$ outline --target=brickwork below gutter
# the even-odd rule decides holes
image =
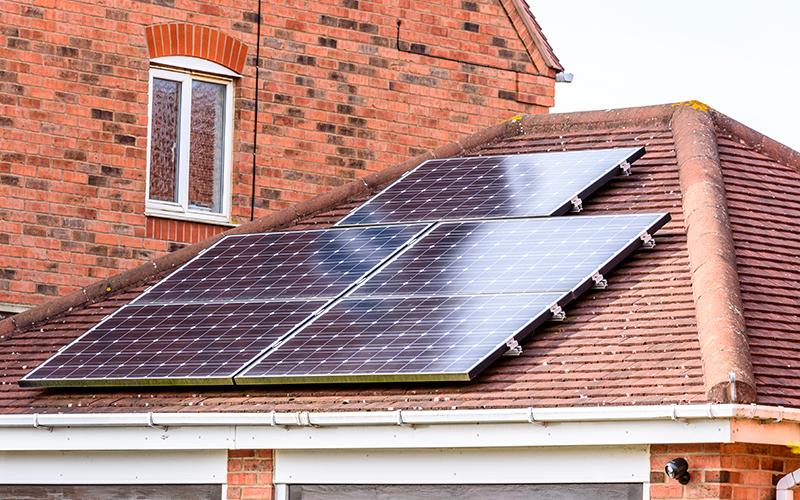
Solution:
[[[734,245],[727,210],[726,194],[718,152],[715,127],[707,107],[695,102],[678,106],[672,117],[672,127],[678,164],[696,315],[707,398],[716,403],[750,403],[756,400],[755,382],[747,337]]]

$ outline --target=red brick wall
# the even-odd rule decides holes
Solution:
[[[689,498],[696,499],[771,500],[775,499],[775,486],[781,477],[800,468],[800,456],[794,454],[785,446],[736,443],[732,444],[652,445],[651,450],[651,478],[650,497],[654,500],[660,499]],[[673,479],[668,479],[663,468],[670,459],[682,457],[687,460],[691,477],[690,482],[684,486]]]
[[[800,456],[794,454],[785,446],[737,443],[729,444],[651,445],[651,475],[650,498],[654,500],[684,498],[701,499],[762,500],[774,500],[776,484],[781,477],[800,468]],[[271,450],[230,450],[228,454],[228,499],[239,499],[274,498],[273,475],[273,455]],[[684,457],[689,464],[690,482],[686,485],[680,485],[677,481],[666,476],[663,468],[670,459]]]
[[[271,450],[228,450],[228,485],[227,498],[231,500],[264,499],[274,499],[273,474],[273,454]]]
[[[14,0],[0,3],[0,303],[37,304],[132,267],[220,230],[199,224],[170,222],[145,216],[148,79],[149,61],[157,49],[155,31],[161,34],[162,51],[168,26],[184,26],[184,45],[170,43],[169,49],[193,51],[196,33],[218,33],[225,42],[215,57],[229,67],[240,68],[244,77],[234,82],[232,211],[235,222],[249,220],[251,207],[257,1],[210,0],[97,3],[93,0]],[[545,112],[554,102],[554,71],[530,60],[531,38],[519,36],[500,0],[473,0],[438,2],[402,0],[295,1],[262,2],[262,30],[255,216],[264,215],[519,114]],[[550,76],[538,77],[431,58],[429,54]],[[396,51],[397,21],[401,22],[402,47],[414,53]],[[511,12],[518,29],[523,26],[516,12]]]

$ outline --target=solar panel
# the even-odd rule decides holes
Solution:
[[[499,355],[491,356],[512,336],[526,337],[547,318],[545,314],[560,294],[523,294],[517,295],[501,295],[359,299],[342,300],[306,328],[269,353],[253,368],[236,378],[236,384],[344,382],[375,382],[469,380]]]
[[[377,272],[363,284],[263,356],[258,362],[234,378],[240,384],[341,382],[469,380],[505,351],[507,339],[521,340],[553,314],[552,306],[563,306],[591,286],[594,275],[605,273],[642,243],[641,235],[656,231],[670,219],[668,214],[621,215],[455,222],[439,224]]]
[[[325,304],[324,301],[259,302],[200,304],[148,304],[125,307],[51,358],[19,383],[24,386],[142,385],[183,384],[232,384],[232,376],[254,358]]]
[[[399,223],[486,218],[546,216],[565,214],[573,205],[571,200],[585,198],[617,174],[624,162],[632,163],[644,154],[644,148],[639,147],[497,156],[453,158],[427,161],[420,165],[337,223],[338,226]]]
[[[99,324],[21,380],[23,386],[205,384],[231,384],[234,373],[292,330],[309,319],[316,311],[357,282],[428,226],[406,225],[258,234],[227,237]]]
[[[639,234],[664,220],[664,214],[618,215],[566,217],[441,223],[353,292],[353,296],[363,297],[386,296],[469,295],[480,294],[569,292],[597,271],[602,272],[606,261],[625,251],[628,246],[637,245]]]
[[[424,224],[398,226],[350,228],[333,230],[296,231],[229,236],[141,296],[136,303],[182,303],[257,300],[332,298],[337,296],[425,228]]]

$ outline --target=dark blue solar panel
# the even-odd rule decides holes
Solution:
[[[285,302],[254,302],[219,304],[157,304],[131,305],[120,310],[25,377],[26,385],[68,386],[73,385],[149,385],[182,383],[231,384],[234,373],[299,324],[307,319],[327,301],[289,301]]]
[[[480,294],[569,292],[598,271],[603,272],[604,265],[637,241],[641,232],[667,220],[664,214],[621,215],[565,217],[441,223],[352,293],[357,297],[441,295],[475,295]]]
[[[413,226],[368,227],[321,231],[304,231],[245,235],[225,238],[131,303],[122,308],[21,380],[21,385],[95,385],[205,383],[232,383],[233,374],[295,328],[309,319],[315,311],[353,285],[428,226],[418,224]]]
[[[529,294],[408,298],[350,299],[341,301],[303,330],[272,351],[251,369],[236,378],[237,383],[297,383],[358,381],[363,382],[469,380],[499,355],[498,348],[512,336],[524,337],[540,324],[559,294]]]
[[[422,164],[338,222],[337,226],[396,223],[401,222],[456,220],[476,218],[530,217],[564,214],[572,207],[571,199],[588,196],[618,173],[623,162],[633,162],[644,154],[644,148],[619,148],[500,156],[470,157],[430,160]]]
[[[254,234],[227,237],[140,297],[136,303],[177,303],[280,300],[291,299],[332,298],[337,296],[428,226],[417,224],[399,226],[350,228],[342,230],[297,231]]]
[[[267,354],[236,378],[237,383],[296,383],[362,381],[469,380],[506,350],[507,339],[521,340],[555,312],[550,306],[562,306],[590,287],[594,274],[607,272],[642,243],[641,235],[654,232],[669,220],[668,213],[440,223],[365,282]]]

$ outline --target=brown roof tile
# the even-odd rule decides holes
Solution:
[[[800,375],[800,338],[798,334],[798,322],[800,318],[800,302],[797,285],[800,280],[800,230],[797,225],[800,215],[800,203],[795,196],[800,185],[800,172],[794,167],[780,164],[750,147],[729,138],[719,138],[720,159],[728,197],[729,214],[735,250],[749,343],[759,403],[767,403],[800,406],[800,394],[796,389]]]
[[[106,315],[143,291],[145,286],[211,243],[204,242],[110,282],[103,282],[77,296],[32,312],[25,318],[0,323],[0,413],[160,411],[350,411],[362,409],[449,408],[481,408],[695,403],[724,400],[728,393],[722,376],[737,368],[737,400],[747,396],[747,378],[741,350],[719,352],[716,372],[708,366],[697,321],[709,323],[701,300],[697,309],[698,286],[711,287],[704,295],[729,304],[740,296],[747,331],[746,354],[751,356],[758,402],[800,405],[800,391],[789,389],[800,377],[797,302],[792,293],[800,268],[796,256],[800,241],[794,220],[800,208],[791,200],[794,187],[800,183],[794,152],[695,102],[679,105],[527,117],[502,124],[294,207],[232,230],[240,232],[328,227],[374,192],[425,159],[463,154],[494,154],[645,145],[648,153],[634,165],[632,176],[616,178],[584,202],[585,214],[669,211],[674,219],[656,234],[656,248],[638,251],[607,276],[610,285],[604,290],[591,290],[568,307],[566,321],[547,323],[524,343],[521,357],[500,359],[470,383],[268,387],[221,387],[113,389],[22,389],[16,383],[18,378]],[[703,267],[703,251],[726,264],[732,254],[737,273],[725,287],[691,272]],[[699,217],[709,194],[716,196],[721,192],[728,207],[730,251],[726,250],[712,211],[710,222]],[[715,322],[712,316],[711,345],[739,340],[742,333],[731,333],[736,321]],[[694,236],[697,228],[710,228],[713,237]],[[686,133],[676,110],[685,113]],[[700,165],[697,175],[687,166]],[[718,157],[716,168],[706,160]]]

